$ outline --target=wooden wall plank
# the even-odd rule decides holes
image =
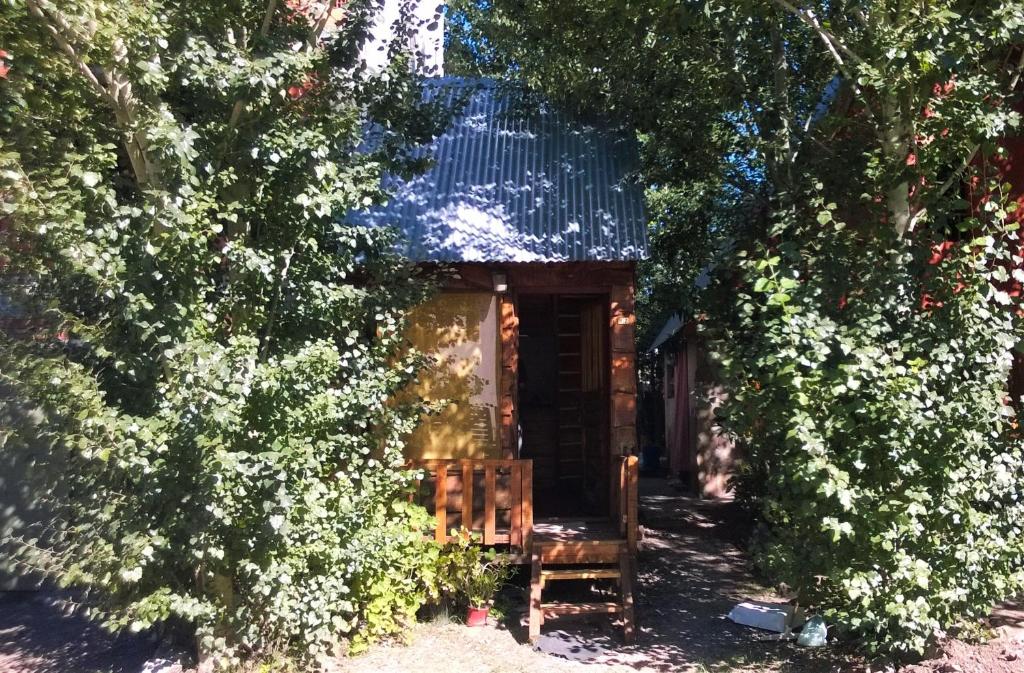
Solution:
[[[435,474],[435,512],[436,522],[435,538],[438,543],[445,543],[447,539],[447,465],[437,466]]]
[[[495,499],[496,477],[496,467],[488,464],[485,468],[485,510],[484,537],[483,541],[485,545],[494,544],[495,528]]]
[[[462,525],[468,530],[472,531],[474,522],[473,503],[474,471],[472,462],[468,460],[459,461],[461,465],[462,485]]]

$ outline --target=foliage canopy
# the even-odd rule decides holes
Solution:
[[[696,3],[649,0],[630,3],[465,1],[461,55],[469,65],[521,77],[571,106],[605,111],[644,139],[655,251],[648,273],[652,304],[700,313],[732,398],[721,419],[749,452],[740,492],[763,522],[754,549],[763,568],[870,648],[900,655],[919,652],[936,636],[1022,587],[1024,448],[1008,393],[1011,351],[1018,343],[1022,257],[1015,209],[1000,173],[1000,139],[1019,134],[1024,6],[998,0],[936,2],[755,0]],[[711,290],[697,294],[691,280],[713,260],[718,268]]]
[[[222,659],[281,651],[313,657],[396,630],[423,600],[422,571],[437,552],[421,540],[422,512],[404,503],[403,439],[424,409],[414,401],[396,403],[394,394],[416,375],[420,360],[402,349],[405,311],[424,297],[430,285],[412,266],[392,254],[392,232],[346,225],[344,212],[382,202],[380,175],[418,169],[408,149],[431,138],[438,115],[424,108],[399,35],[386,47],[392,62],[378,73],[361,56],[379,2],[9,0],[0,6],[0,41],[8,70],[0,81],[0,191],[3,195],[0,247],[5,298],[28,320],[23,330],[5,335],[0,358],[8,414],[22,422],[7,435],[7,446],[50,447],[38,468],[53,489],[57,520],[41,541],[26,540],[24,563],[90,590],[86,600],[109,626],[141,628],[172,618],[199,628],[201,650]]]

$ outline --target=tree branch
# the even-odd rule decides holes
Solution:
[[[792,139],[792,131],[790,125],[791,112],[788,89],[788,64],[785,47],[779,26],[773,17],[770,24],[770,33],[772,48],[773,94],[778,115],[777,142],[782,165],[775,176],[781,190],[787,193],[787,198],[791,195],[792,183],[792,167],[796,154]]]
[[[283,267],[274,287],[274,293],[272,297],[268,312],[267,323],[259,345],[258,352],[261,358],[265,356],[271,342],[272,338],[273,329],[278,309],[287,280],[288,275],[295,252],[294,247],[283,256]]]
[[[330,20],[331,14],[335,8],[333,0],[329,0],[326,4],[325,10],[319,18],[314,22],[312,31],[308,39],[308,48],[313,49],[321,38]]]
[[[133,128],[135,119],[135,103],[131,90],[131,83],[118,75],[116,71],[104,74],[105,86],[95,71],[86,63],[68,37],[73,31],[60,13],[49,8],[47,0],[26,0],[29,11],[40,20],[74,67],[86,80],[94,91],[111,107],[120,128],[125,134],[125,148],[139,187],[148,185],[153,186],[156,181],[156,171],[147,154],[147,142],[143,135]]]
[[[266,8],[264,16],[259,32],[260,37],[264,38],[268,36],[272,23],[273,16],[276,9],[277,0],[268,0],[267,8]]]
[[[116,101],[110,93],[99,80],[96,75],[80,57],[72,44],[65,37],[61,29],[67,30],[67,25],[58,16],[51,20],[37,0],[27,0],[27,6],[31,14],[40,19],[59,47],[68,57],[75,68],[90,84],[95,91],[99,95],[112,105],[116,105]]]
[[[876,120],[876,116],[863,92],[857,83],[856,78],[840,52],[847,55],[858,64],[867,65],[866,61],[847,47],[836,37],[822,26],[813,12],[801,10],[786,0],[771,0],[781,7],[794,15],[811,28],[819,36],[835,62],[843,76],[850,84],[863,103],[865,111],[872,120]]]
[[[844,67],[844,61],[838,53],[840,51],[854,61],[861,65],[867,65],[866,61],[850,49],[829,31],[823,27],[812,12],[799,9],[786,0],[772,0],[778,5],[798,18],[815,31],[824,42],[840,65]]]
[[[262,38],[268,37],[273,17],[277,4],[277,0],[268,0],[263,19],[258,34]],[[238,124],[247,104],[246,99],[239,99],[234,105],[229,120],[225,135],[228,135]]]

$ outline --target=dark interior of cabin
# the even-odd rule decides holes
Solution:
[[[609,418],[607,324],[607,296],[584,295],[524,294],[518,298],[519,330],[519,357],[518,382],[520,457],[532,459],[534,467],[534,509],[536,517],[597,516],[607,514],[609,483],[608,422]]]

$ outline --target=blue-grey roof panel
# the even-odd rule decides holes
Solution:
[[[507,91],[490,81],[439,78],[427,83],[427,98],[446,97],[449,105],[468,95],[468,101],[445,133],[428,149],[436,162],[429,171],[407,182],[391,176],[384,182],[395,195],[387,205],[353,215],[358,223],[396,226],[404,233],[403,252],[415,261],[528,262],[639,260],[648,256],[642,187],[633,178],[639,161],[635,139],[621,137],[603,130],[577,123],[555,110],[543,106],[529,111],[512,103]]]

